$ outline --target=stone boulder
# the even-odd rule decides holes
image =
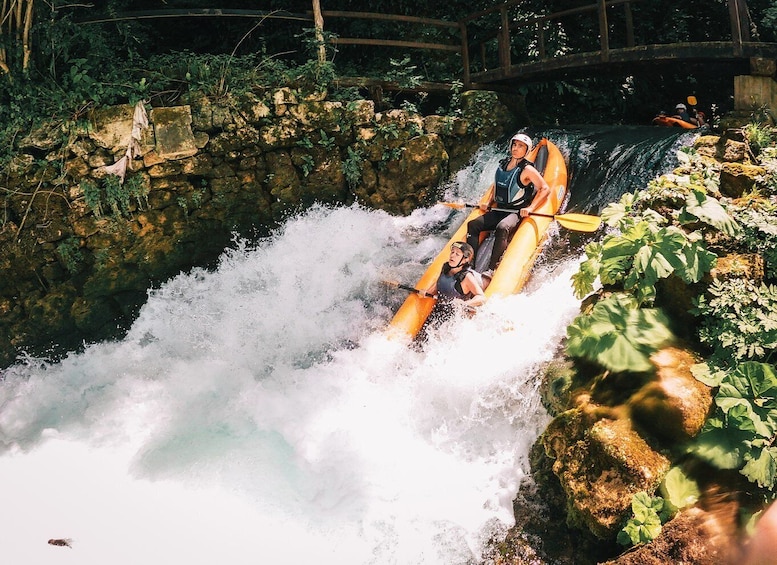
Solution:
[[[691,367],[699,361],[690,351],[673,347],[664,349],[651,356],[651,362],[657,367],[656,380],[647,384],[631,397],[628,403],[633,419],[644,429],[655,435],[671,441],[684,442],[697,435],[706,420],[713,401],[711,389],[696,379],[691,373]]]
[[[572,409],[556,417],[545,430],[542,440],[547,456],[553,460],[552,469],[567,496],[567,521],[572,526],[585,529],[602,539],[613,539],[629,515],[633,496],[640,491],[654,492],[669,469],[670,463],[666,457],[653,449],[633,428],[629,419],[591,416],[597,413],[596,407],[589,406]]]
[[[739,163],[722,163],[720,171],[720,192],[725,196],[733,198],[739,198],[746,194],[757,189],[759,178],[766,174],[766,170],[762,167],[758,166]]]

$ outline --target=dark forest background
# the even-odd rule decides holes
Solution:
[[[388,103],[411,103],[425,113],[455,111],[450,99],[461,90],[462,61],[456,53],[401,48],[343,45],[335,49],[328,40],[334,37],[368,37],[451,44],[458,42],[458,30],[395,21],[328,18],[324,21],[326,64],[318,60],[318,45],[312,23],[293,16],[312,16],[312,1],[164,0],[111,0],[84,4],[58,0],[18,0],[4,4],[0,37],[0,142],[7,157],[15,139],[41,119],[79,120],[94,105],[147,101],[153,105],[175,104],[192,88],[216,97],[285,85],[301,88],[327,88],[331,97],[353,98],[368,95],[366,89],[338,87],[338,77],[362,77],[394,81],[409,88],[388,98]],[[531,116],[539,124],[610,123],[647,123],[657,113],[694,94],[703,110],[722,112],[732,108],[733,73],[748,72],[708,62],[701,66],[680,65],[636,72],[523,84],[514,88],[525,97]],[[638,0],[631,2],[637,43],[731,40],[727,0]],[[498,4],[489,0],[432,2],[401,0],[319,0],[324,11],[365,11],[457,21]],[[596,19],[572,16],[555,24],[548,42],[549,52],[563,54],[597,44]],[[749,0],[752,38],[761,41],[777,41],[777,0]],[[121,19],[128,15],[160,10],[256,10],[275,17],[212,17],[196,16],[143,19]],[[510,14],[516,20],[592,4],[592,0],[527,0]],[[468,28],[470,42],[494,31],[498,21],[486,18]],[[418,91],[424,81],[453,85],[448,95]],[[537,49],[529,33],[512,48],[519,56]]]

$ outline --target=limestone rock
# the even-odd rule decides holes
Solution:
[[[763,167],[738,163],[722,163],[720,173],[720,191],[722,195],[734,198],[740,198],[745,194],[755,190],[757,186],[758,177],[763,176],[766,172]]]
[[[168,160],[182,159],[196,154],[198,150],[191,127],[192,121],[191,109],[188,105],[179,107],[153,108],[150,118],[153,125],[156,142],[155,149],[160,158]]]
[[[638,491],[654,492],[670,466],[669,460],[663,455],[653,450],[639,434],[632,429],[629,420],[602,418],[591,423],[582,408],[575,408],[556,417],[543,434],[543,443],[549,457],[555,460],[552,467],[554,473],[558,478],[567,497],[567,519],[570,524],[588,530],[601,539],[613,539],[630,512],[632,498]]]
[[[643,386],[629,401],[633,418],[644,428],[657,435],[670,440],[680,442],[686,441],[697,435],[706,420],[713,401],[710,388],[697,380],[691,373],[691,366],[698,361],[693,354],[686,350],[672,347],[663,349],[652,356],[650,361],[657,367],[656,380]]]

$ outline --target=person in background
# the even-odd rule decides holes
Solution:
[[[438,296],[441,300],[452,303],[459,301],[465,306],[474,307],[482,305],[486,300],[479,276],[471,267],[471,263],[474,258],[474,252],[471,246],[464,242],[455,242],[451,245],[449,259],[443,266],[437,281],[428,288],[419,292],[420,296]]]
[[[676,105],[674,114],[672,117],[680,119],[684,121],[698,126],[700,125],[699,121],[696,117],[692,117],[689,113],[685,104],[681,103]]]
[[[488,268],[482,276],[491,278],[508,245],[510,239],[517,229],[522,219],[539,209],[547,200],[551,192],[549,186],[532,162],[526,159],[533,145],[531,138],[524,134],[517,134],[510,139],[510,157],[504,159],[500,162],[495,175],[494,197],[488,205],[481,205],[480,209],[486,211],[483,215],[469,222],[467,228],[467,242],[476,254],[479,245],[481,232],[495,230],[495,240]],[[514,212],[490,210],[494,207],[514,209]]]

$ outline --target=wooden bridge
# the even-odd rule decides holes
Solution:
[[[711,3],[695,29],[688,29],[688,41],[660,44],[650,43],[656,23],[641,15],[641,5],[648,5],[650,0],[597,0],[593,3],[559,12],[544,14],[526,13],[521,0],[509,0],[456,22],[427,18],[365,12],[328,11],[322,8],[321,0],[312,0],[312,11],[303,14],[221,9],[189,10],[158,10],[118,14],[110,19],[84,21],[89,24],[123,20],[181,17],[217,17],[272,18],[314,28],[320,33],[339,29],[331,23],[340,20],[382,20],[416,26],[417,34],[410,29],[404,37],[424,37],[424,29],[439,28],[435,38],[448,37],[446,41],[426,42],[370,37],[345,37],[337,34],[330,42],[338,47],[356,45],[371,48],[391,47],[407,50],[426,50],[447,52],[461,61],[461,81],[466,89],[512,87],[522,83],[628,72],[665,65],[681,66],[687,70],[696,66],[729,64],[736,68],[739,74],[749,74],[748,63],[754,59],[777,60],[777,43],[760,41],[751,36],[751,29],[757,29],[757,23],[750,20],[746,0],[727,0],[726,6]],[[575,38],[585,35],[590,38],[588,43],[571,44],[565,31],[573,28]],[[447,88],[451,86],[427,83],[416,86],[418,90]],[[367,85],[365,79],[353,79],[355,84]]]

